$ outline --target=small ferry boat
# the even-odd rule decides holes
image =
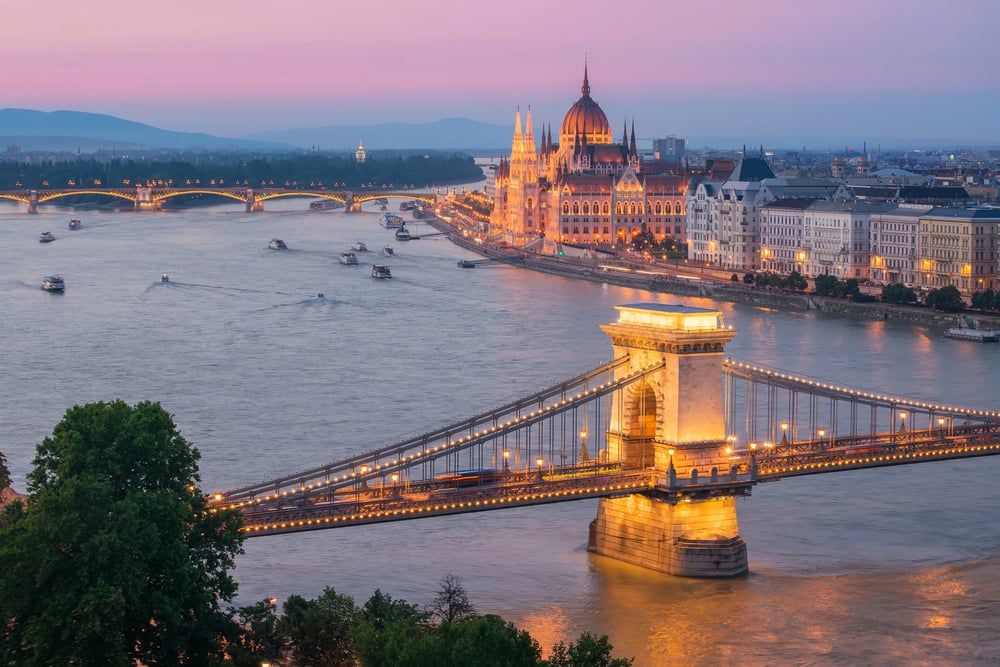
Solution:
[[[41,284],[41,289],[48,292],[64,292],[64,281],[62,277],[58,275],[52,275],[44,278]]]
[[[358,265],[358,260],[354,252],[345,252],[340,255],[339,260],[342,264],[349,265]]]
[[[287,246],[283,240],[276,238],[272,238],[268,244],[268,248],[276,250],[282,250],[287,249]]]
[[[379,216],[379,222],[385,229],[398,229],[402,227],[405,221],[398,215],[387,212]]]
[[[358,252],[367,252],[368,248],[364,242],[360,241],[353,243],[351,247],[353,251]]]
[[[51,242],[55,240],[55,236],[49,231],[43,231],[39,238],[39,242],[44,243]]]
[[[390,245],[385,245],[382,250],[382,255],[387,257],[391,257],[395,256],[393,247]]]
[[[373,265],[371,273],[374,278],[379,279],[383,279],[392,278],[391,273],[389,267],[384,265]]]
[[[310,210],[333,210],[343,208],[344,204],[338,201],[324,198],[310,202]]]
[[[74,218],[69,221],[68,226],[68,230],[77,230],[81,228],[81,221]]]
[[[410,241],[413,237],[405,227],[401,227],[395,231],[395,237],[397,241]]]
[[[944,335],[950,338],[978,342],[996,342],[1000,341],[1000,330],[990,330],[961,327],[948,328]]]

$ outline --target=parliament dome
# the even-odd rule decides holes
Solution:
[[[577,136],[588,144],[607,144],[612,143],[612,135],[610,125],[605,114],[598,104],[590,96],[590,88],[586,66],[581,91],[582,95],[566,114],[560,131],[560,145],[565,146],[571,146]]]

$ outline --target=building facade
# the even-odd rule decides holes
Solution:
[[[988,289],[997,291],[998,237],[1000,230],[1000,208],[934,208],[919,218],[918,250],[919,255],[918,268],[920,286],[932,289],[952,285],[965,295]]]
[[[530,107],[522,124],[521,111],[517,112],[510,156],[499,163],[495,180],[494,207],[491,217],[491,235],[517,246],[528,246],[544,252],[555,252],[561,243],[614,248],[626,247],[641,235],[652,235],[658,242],[671,238],[683,242],[684,235],[686,182],[682,175],[646,173],[636,148],[634,123],[629,134],[624,127],[620,142],[614,142],[610,125],[604,112],[590,94],[589,76],[585,67],[581,96],[565,115],[556,142],[550,125],[536,138]]]

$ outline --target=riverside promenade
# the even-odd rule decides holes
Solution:
[[[959,326],[959,314],[939,312],[929,308],[878,303],[858,303],[844,299],[817,296],[810,293],[755,287],[731,281],[732,271],[715,268],[702,269],[668,262],[645,261],[629,256],[621,256],[611,260],[561,257],[540,254],[479,241],[462,222],[460,217],[453,218],[453,222],[447,222],[437,217],[430,216],[423,221],[448,234],[453,243],[488,258],[517,265],[531,270],[585,280],[666,293],[794,311],[816,310],[869,320],[896,320],[943,327]],[[1000,317],[975,313],[975,319],[988,323],[990,328],[1000,329]]]

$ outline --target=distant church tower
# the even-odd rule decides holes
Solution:
[[[363,147],[362,142],[359,141],[359,146],[355,154],[356,160],[359,163],[364,163],[366,159],[366,153]]]

